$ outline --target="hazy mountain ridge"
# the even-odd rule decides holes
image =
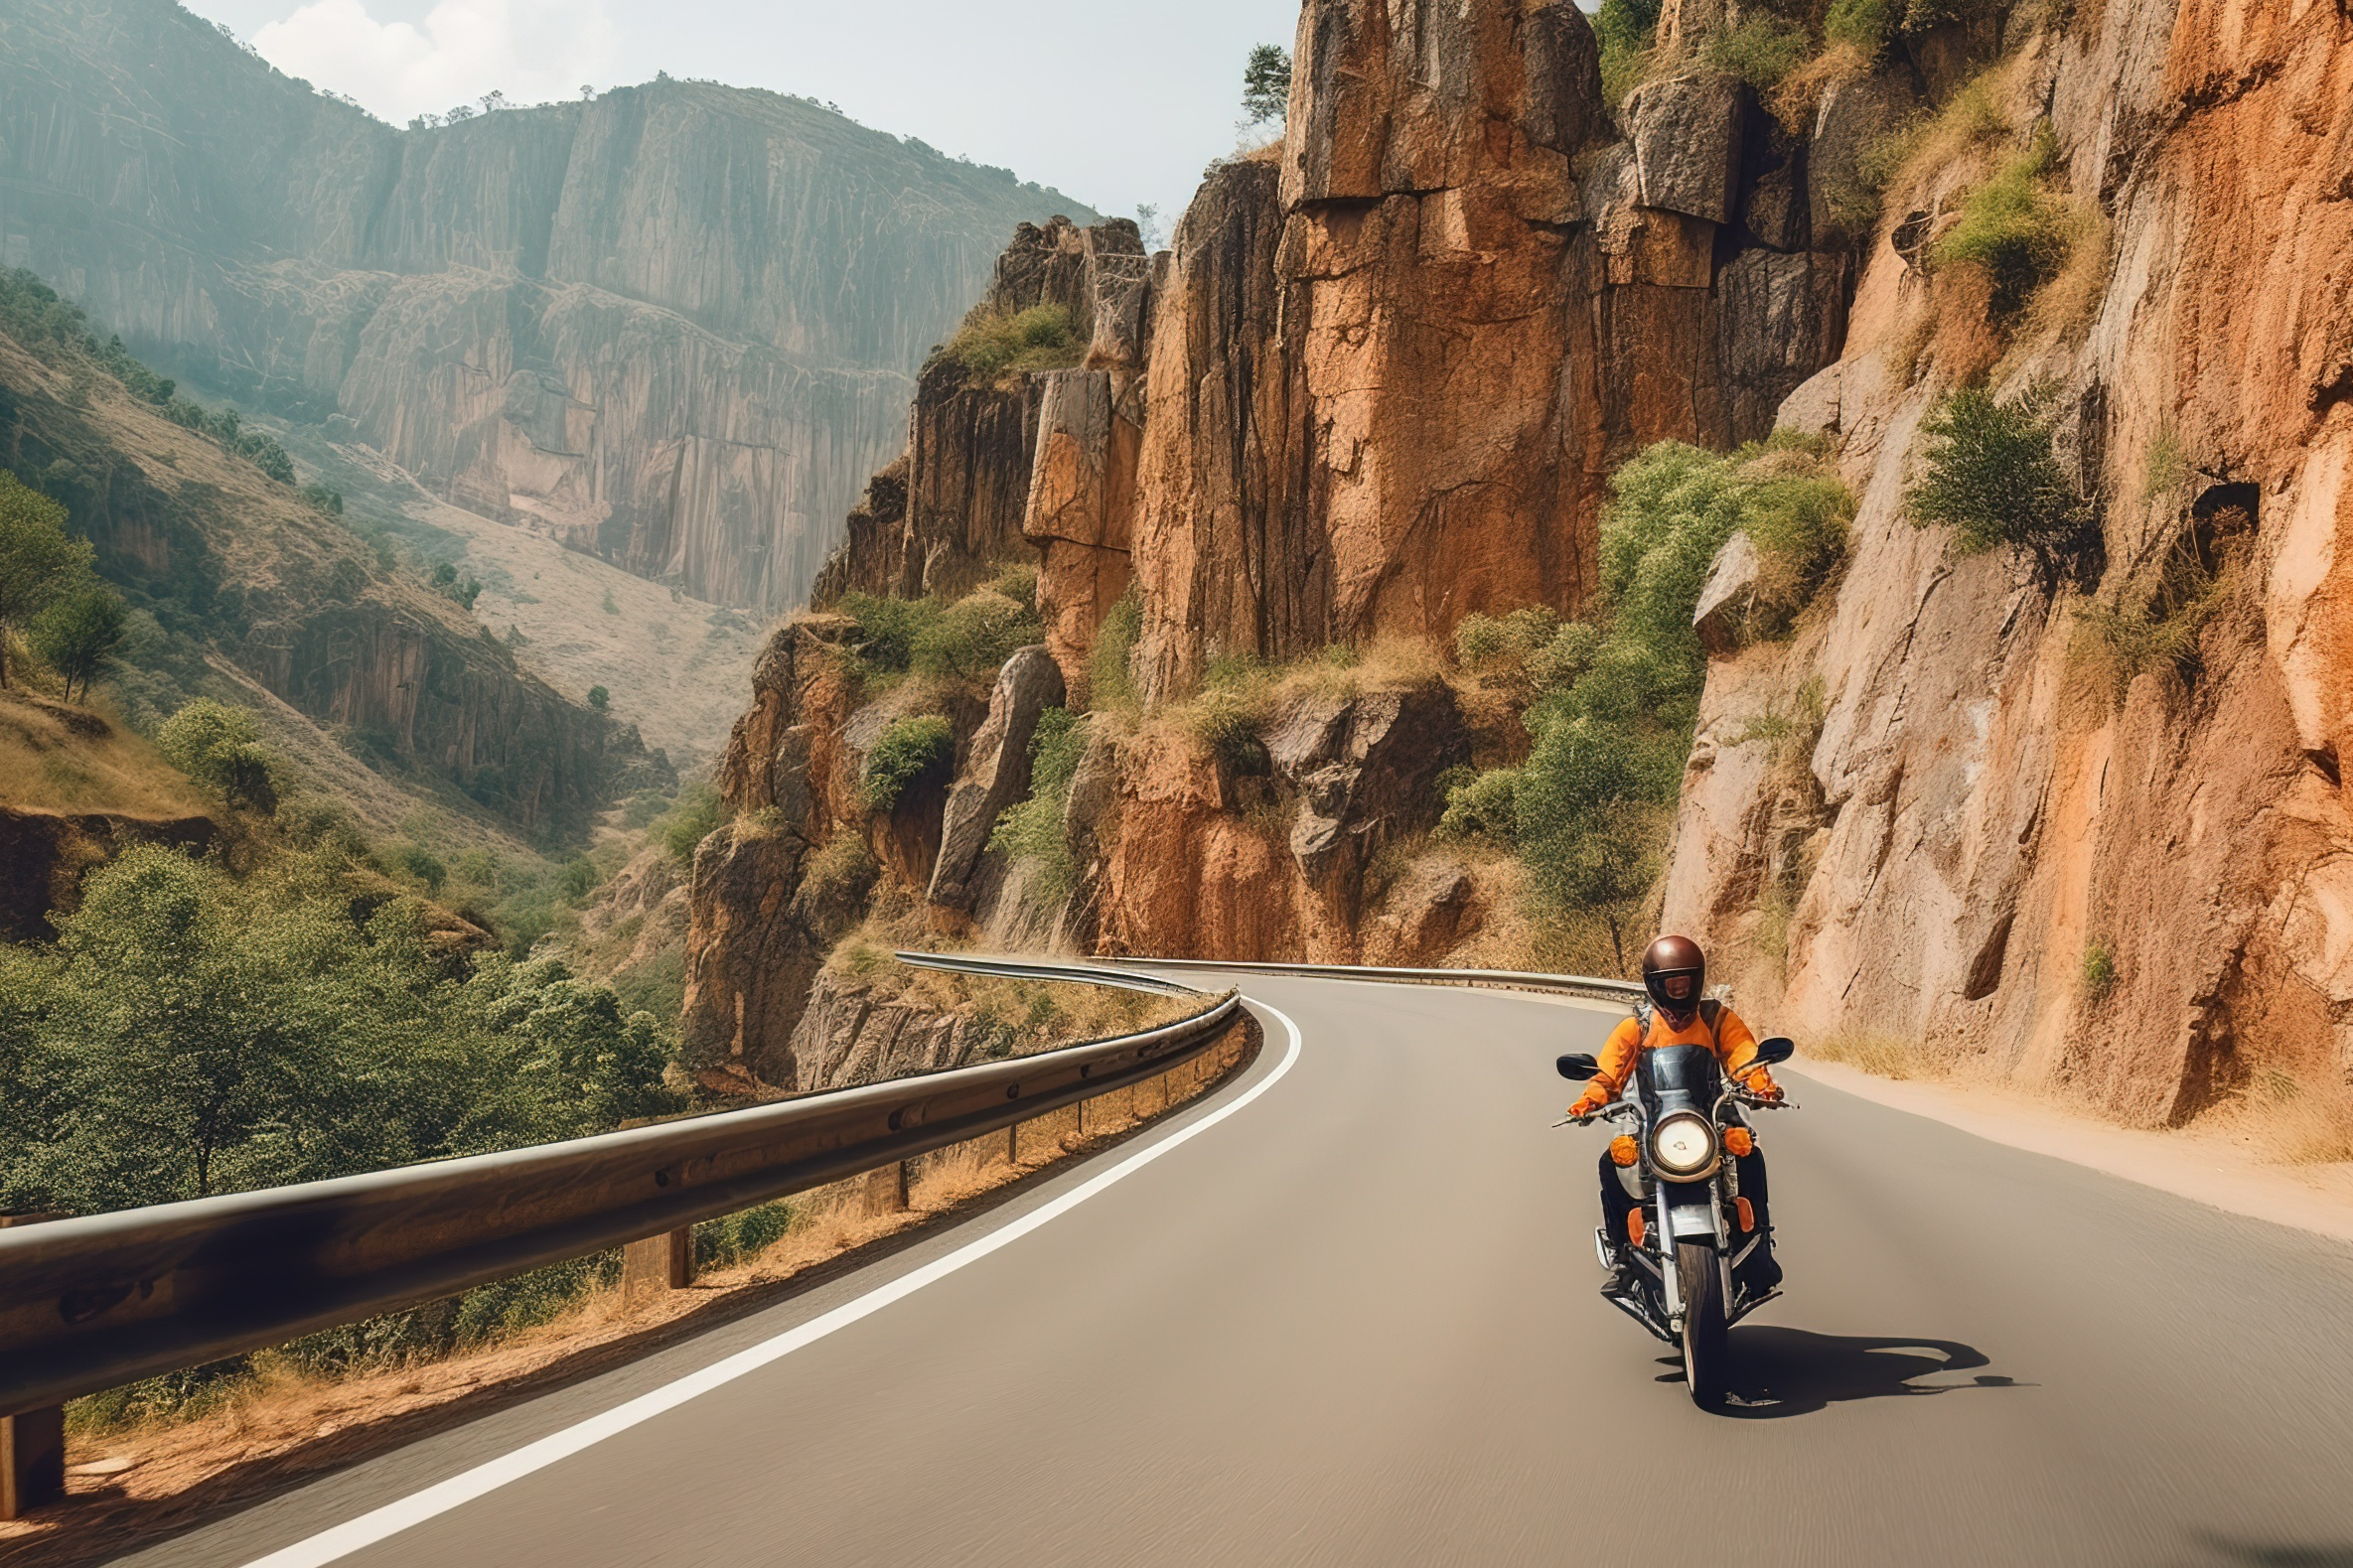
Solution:
[[[580,102],[493,112],[444,126],[398,131],[276,71],[201,20],[160,0],[12,0],[0,9],[0,259],[36,270],[150,357],[290,417],[332,418],[342,435],[374,445],[460,505],[534,528],[715,602],[782,610],[802,597],[868,474],[902,444],[913,369],[958,317],[1017,221],[1086,209],[1000,172],[962,163],[779,94],[664,79]]]

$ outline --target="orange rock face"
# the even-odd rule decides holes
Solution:
[[[2020,126],[2047,105],[2071,191],[2107,218],[2112,264],[2080,333],[2027,338],[1999,372],[2004,393],[2040,378],[2059,387],[2068,452],[2105,499],[2105,604],[2124,602],[2178,548],[2232,560],[2192,658],[2143,667],[2120,693],[2087,661],[2074,604],[2001,555],[1961,558],[1901,513],[1918,424],[1942,385],[1898,372],[1910,302],[1925,295],[1881,228],[1835,386],[1792,406],[1840,441],[1842,470],[1862,501],[1851,556],[1831,612],[1788,649],[1761,648],[1715,664],[1686,788],[1665,917],[1737,952],[1778,905],[1787,956],[1749,965],[1744,1009],[1802,1037],[1849,1027],[1918,1040],[1987,1075],[2054,1089],[2129,1121],[2168,1124],[2283,1079],[2334,1095],[2353,1071],[2353,826],[2341,763],[2353,714],[2353,215],[2341,164],[2353,127],[2353,16],[2332,3],[2121,5],[2030,49],[2005,82]],[[1817,677],[1829,708],[1819,742],[1794,770],[1742,735],[1755,714]]]

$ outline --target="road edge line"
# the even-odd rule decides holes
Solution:
[[[1233,1100],[1180,1127],[1055,1199],[952,1252],[786,1332],[442,1482],[248,1562],[245,1568],[321,1568],[509,1485],[822,1340],[1030,1233],[1252,1103],[1290,1071],[1303,1046],[1298,1025],[1277,1007],[1251,1002],[1281,1023],[1288,1037],[1287,1051],[1271,1071]]]

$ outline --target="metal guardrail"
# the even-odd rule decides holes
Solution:
[[[1012,1059],[565,1142],[306,1184],[112,1212],[0,1232],[0,1416],[19,1415],[126,1382],[286,1342],[311,1332],[425,1303],[536,1267],[650,1237],[964,1141],[1162,1073],[1208,1049],[1241,1017],[1241,998],[1230,994],[1188,1018],[1153,1030]],[[1205,996],[1181,983],[1082,966],[907,955],[925,966]]]
[[[1641,982],[1573,975],[1481,969],[1397,967],[1163,958],[1124,956],[1103,960],[1110,963],[1147,968],[1264,974],[1393,982],[1421,982],[1562,992],[1613,998],[1638,999],[1647,994]]]

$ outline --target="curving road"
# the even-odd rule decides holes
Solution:
[[[1245,1076],[1173,1122],[826,1287],[608,1374],[441,1434],[122,1560],[184,1568],[337,1562],[360,1568],[640,1568],[644,1565],[1483,1564],[2353,1565],[2353,1247],[2222,1213],[1791,1078],[1805,1109],[1764,1122],[1791,1290],[1733,1335],[1747,1403],[1728,1416],[1694,1410],[1670,1357],[1594,1294],[1592,1170],[1600,1134],[1549,1127],[1564,1099],[1551,1055],[1598,1045],[1614,1014],[1503,993],[1251,978],[1268,1045]],[[524,1473],[512,1457],[551,1438],[569,1454]]]

